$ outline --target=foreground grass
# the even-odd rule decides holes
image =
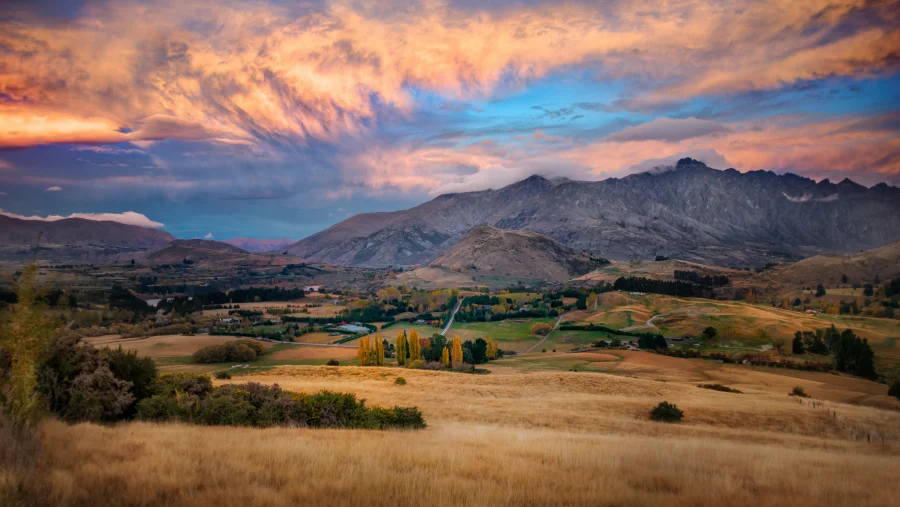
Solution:
[[[727,367],[648,354],[618,352],[623,360],[609,362],[639,378],[585,372],[573,373],[497,365],[490,376],[374,367],[283,367],[248,374],[233,382],[277,383],[288,391],[312,392],[324,389],[353,393],[376,406],[420,406],[430,427],[420,431],[393,431],[229,428],[128,422],[111,428],[88,424],[69,426],[51,420],[42,426],[41,472],[30,477],[22,505],[406,505],[441,506],[510,505],[584,505],[759,506],[763,505],[868,506],[892,505],[900,491],[895,472],[900,466],[900,411],[841,403],[845,392],[858,392],[856,384],[828,374],[785,377],[745,368]],[[686,411],[683,423],[665,424],[648,421],[647,411],[664,399]],[[786,395],[792,385],[801,385],[827,407],[818,409]],[[700,378],[741,388],[742,396],[696,388]],[[858,440],[861,431],[887,440],[885,445]],[[402,374],[408,385],[397,386],[393,381]],[[886,388],[873,384],[878,400]],[[15,471],[3,480],[14,485]],[[584,354],[584,361],[603,359]],[[656,381],[661,376],[680,380]]]
[[[109,428],[86,425],[68,427],[55,422],[45,426],[44,443],[53,464],[42,499],[57,505],[428,505],[690,505],[694,506],[789,505],[890,505],[897,493],[896,457],[817,449],[787,449],[781,446],[684,438],[569,433],[564,431],[516,429],[501,431],[491,425],[467,424],[442,425],[419,432],[380,432],[349,430],[320,430],[208,428],[138,423]]]

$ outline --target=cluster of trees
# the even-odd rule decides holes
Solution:
[[[199,311],[212,305],[221,305],[252,302],[287,301],[303,298],[306,293],[301,289],[283,289],[279,287],[252,287],[245,289],[235,289],[228,292],[218,291],[197,294],[190,296],[177,296],[163,299],[156,307],[160,309],[171,310],[176,314],[183,315]]]
[[[196,351],[192,356],[192,360],[197,363],[245,362],[254,360],[265,352],[263,344],[258,341],[250,339],[240,339],[219,344],[207,346]]]
[[[641,277],[620,277],[613,284],[614,289],[623,291],[642,292],[688,297],[715,298],[714,293],[710,287],[682,281],[670,281],[650,279]]]
[[[383,366],[385,363],[385,349],[386,339],[384,342],[379,336],[372,339],[368,336],[360,337],[358,349],[358,358],[361,366]]]
[[[816,330],[815,332],[796,332],[792,344],[792,354],[799,354],[810,353],[823,355],[834,354],[834,364],[836,370],[867,378],[876,378],[877,374],[874,366],[874,354],[866,339],[858,337],[849,328],[840,333],[833,324],[830,328]]]
[[[464,364],[469,364],[473,365],[486,363],[490,360],[502,357],[503,353],[498,344],[495,340],[478,338],[474,341],[468,340],[462,343],[457,335],[449,343],[447,338],[439,334],[435,334],[429,339],[420,339],[416,331],[412,330],[408,337],[405,331],[398,333],[395,342],[396,357],[399,365],[416,367],[423,362],[430,363],[438,362],[445,367],[458,367]]]
[[[644,334],[638,337],[638,347],[642,349],[653,350],[664,349],[668,349],[668,344],[664,337],[661,335]]]
[[[420,411],[414,407],[396,407],[389,409],[366,406],[364,400],[358,400],[355,395],[325,391],[313,394],[292,393],[281,390],[278,386],[267,386],[255,383],[233,384],[213,387],[208,375],[182,373],[161,375],[154,383],[151,396],[141,401],[138,406],[138,417],[143,420],[160,421],[184,421],[198,424],[265,427],[280,426],[329,428],[354,428],[377,429],[399,428],[418,429],[426,426]]]
[[[701,275],[694,271],[688,271],[674,270],[674,278],[677,280],[689,282],[702,285],[713,286],[725,286],[729,284],[729,279],[723,275]]]

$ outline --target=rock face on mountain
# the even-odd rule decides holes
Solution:
[[[260,253],[278,251],[284,251],[286,248],[295,243],[295,240],[282,238],[280,239],[267,239],[245,238],[233,238],[222,242],[252,253]]]
[[[87,260],[111,258],[120,255],[138,254],[158,249],[173,241],[174,237],[165,231],[108,221],[99,221],[76,218],[71,218],[54,221],[26,220],[0,215],[0,258],[11,260],[29,260],[33,254],[33,250],[40,234],[40,250],[37,258],[45,260]]]
[[[733,169],[717,170],[691,159],[683,159],[674,167],[595,182],[554,181],[536,175],[501,189],[444,195],[405,211],[357,215],[296,243],[287,251],[311,261],[360,266],[410,265],[428,263],[456,243],[468,230],[480,225],[542,233],[577,251],[585,250],[612,260],[652,259],[659,255],[720,266],[759,266],[771,262],[790,261],[825,252],[848,252],[879,247],[900,239],[900,189],[882,183],[869,189],[846,179],[837,184],[824,180],[819,182],[792,174],[779,175],[768,171],[739,172]]]
[[[519,278],[530,278],[561,282],[589,272],[606,263],[603,259],[576,252],[543,235],[530,232],[502,230],[487,226],[480,226],[471,230],[447,251],[433,261],[430,265],[470,274]]]

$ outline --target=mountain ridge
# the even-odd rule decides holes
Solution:
[[[734,169],[717,170],[693,159],[683,159],[670,168],[592,182],[562,181],[555,183],[537,174],[499,189],[442,195],[407,210],[357,215],[293,244],[287,252],[317,262],[369,267],[427,264],[444,252],[473,227],[486,224],[501,229],[530,231],[544,234],[570,248],[617,260],[651,259],[658,255],[722,266],[759,266],[772,262],[793,261],[816,254],[871,249],[900,239],[900,189],[886,185],[864,186],[813,180],[790,173],[780,174],[762,170],[742,173]]]

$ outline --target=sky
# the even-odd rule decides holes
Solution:
[[[0,214],[48,220],[74,216],[161,228],[181,238],[302,238],[358,213],[404,209],[443,193],[499,188],[533,174],[598,181],[663,166],[689,155],[712,167],[796,173],[810,178],[900,184],[900,0],[554,1],[243,1],[221,0],[124,1],[0,0]]]

